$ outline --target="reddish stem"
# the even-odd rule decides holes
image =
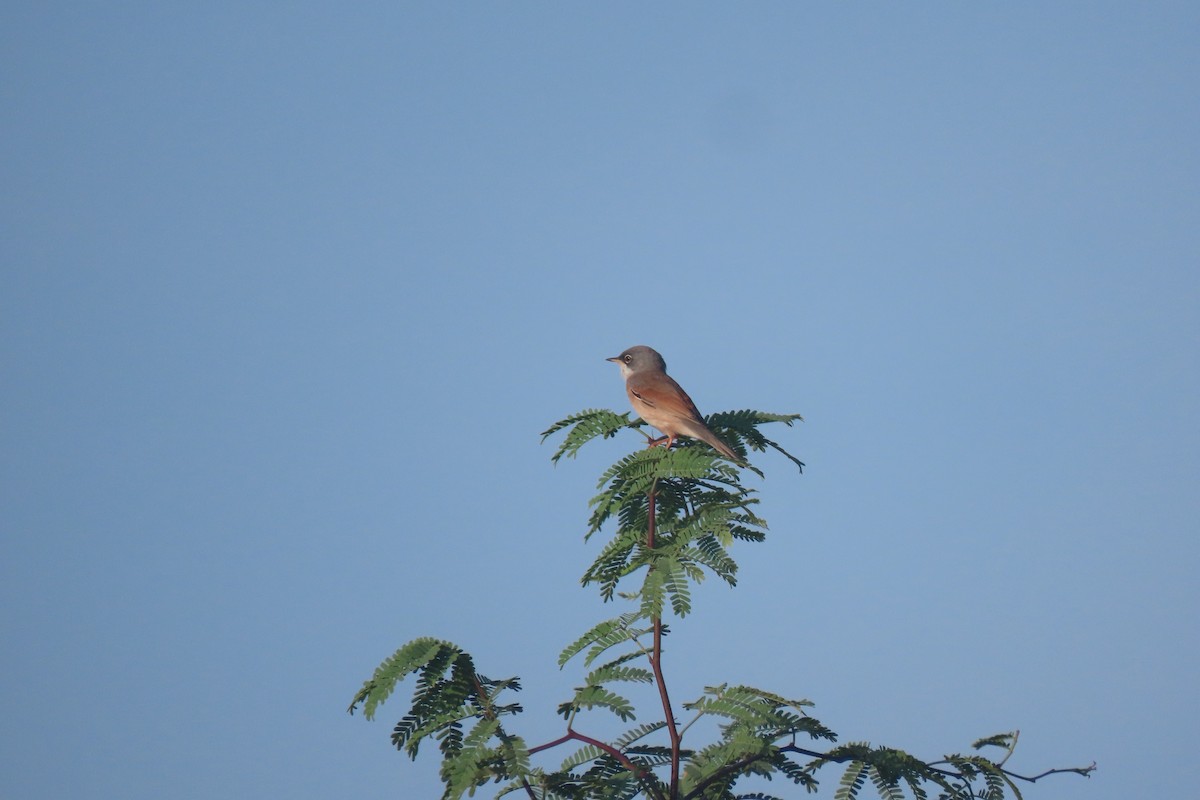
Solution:
[[[635,763],[619,750],[611,745],[568,728],[567,733],[557,739],[529,749],[529,755],[558,746],[572,740],[579,741],[594,746],[603,751],[615,759],[640,780],[646,777],[649,772],[646,768]],[[651,794],[656,797],[660,797],[653,781],[649,781],[647,786]]]
[[[669,697],[661,662],[662,654],[662,623],[660,615],[652,620],[653,632],[652,652],[650,660],[662,704],[671,747],[671,773],[669,797],[673,800],[678,797],[680,764],[681,737],[678,731]],[[655,543],[656,521],[656,494],[652,489],[648,494],[648,518],[647,547],[653,549]]]

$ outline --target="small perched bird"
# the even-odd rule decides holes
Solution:
[[[659,353],[648,346],[639,345],[627,349],[618,356],[606,359],[617,363],[626,382],[626,390],[634,410],[641,418],[664,434],[660,439],[652,441],[652,445],[665,441],[669,449],[679,435],[683,435],[705,442],[724,456],[740,464],[743,460],[707,426],[690,397],[666,372],[666,363]]]

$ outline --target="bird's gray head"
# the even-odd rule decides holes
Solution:
[[[634,373],[643,372],[666,372],[666,366],[665,361],[659,353],[650,347],[642,345],[638,345],[627,349],[618,356],[606,359],[619,364],[623,378]]]

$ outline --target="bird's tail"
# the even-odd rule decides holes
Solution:
[[[710,429],[705,426],[702,431],[697,431],[696,437],[708,444],[719,453],[738,464],[745,464],[744,460],[739,456],[722,440]]]

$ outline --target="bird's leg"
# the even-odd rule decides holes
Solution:
[[[668,450],[672,446],[676,438],[674,435],[665,435],[657,438],[651,439],[648,440],[648,447],[653,447],[665,442],[665,446]]]

